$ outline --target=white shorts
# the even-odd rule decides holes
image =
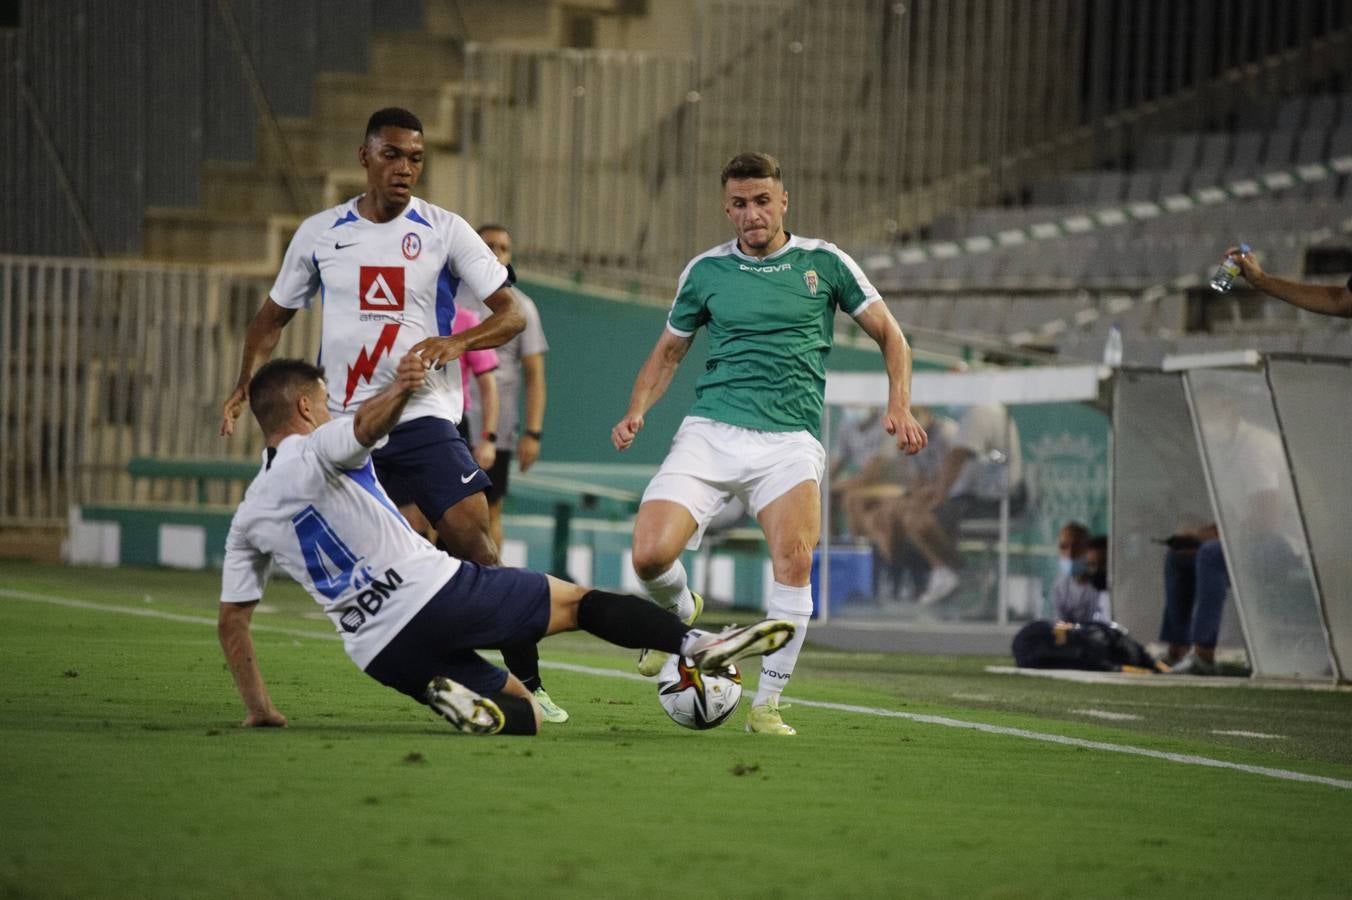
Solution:
[[[689,510],[698,527],[687,547],[697,549],[709,524],[734,498],[742,500],[753,517],[776,499],[807,480],[820,485],[825,469],[825,452],[820,442],[807,431],[771,432],[748,429],[701,417],[687,416],[678,429],[667,456],[645,491],[641,501],[662,500],[674,502]]]

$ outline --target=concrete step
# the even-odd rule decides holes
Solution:
[[[144,220],[142,256],[148,259],[193,263],[252,263],[274,270],[279,265],[287,244],[302,220],[303,216],[217,213],[198,209],[152,207],[147,210]]]
[[[372,112],[385,107],[396,106],[410,110],[423,122],[425,134],[431,139],[446,142],[453,142],[460,126],[458,111],[456,82],[420,81],[412,83],[407,79],[384,79],[344,73],[320,73],[315,82],[314,118],[324,127],[346,128],[360,144],[361,132]]]
[[[210,160],[204,164],[201,179],[201,206],[207,211],[226,214],[291,214],[312,212],[320,208],[326,198],[330,172],[296,168],[295,179],[301,196],[293,197],[291,180],[287,176],[288,169],[269,160],[262,160],[258,163],[214,161]]]
[[[457,80],[464,75],[464,42],[459,38],[422,32],[386,32],[374,35],[369,42],[369,75],[380,80],[412,80],[424,84]]]
[[[294,165],[299,168],[328,171],[340,169],[359,169],[357,152],[362,140],[365,120],[353,126],[345,125],[339,126],[312,118],[282,117],[278,122],[289,149],[289,155],[282,152],[270,135],[260,132],[258,143],[258,164],[279,169]],[[457,152],[453,143],[424,135],[429,156],[437,157]]]
[[[556,46],[559,26],[556,3],[537,0],[428,0],[425,4],[424,23],[427,32],[481,42],[502,42],[527,43],[533,46]]]

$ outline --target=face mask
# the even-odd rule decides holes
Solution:
[[[1059,557],[1057,561],[1057,566],[1058,576],[1062,576],[1071,575],[1074,561],[1068,557]]]

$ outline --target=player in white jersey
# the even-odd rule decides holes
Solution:
[[[442,554],[408,525],[374,476],[370,449],[389,434],[428,378],[425,360],[412,351],[401,358],[391,383],[367,400],[353,416],[331,417],[322,369],[300,360],[277,360],[264,365],[249,383],[251,406],[268,443],[263,465],[236,511],[227,540],[218,628],[223,653],[247,710],[244,726],[284,726],[288,722],[272,701],[257,662],[250,631],[251,618],[274,563],[309,591],[333,621],[353,662],[382,683],[432,706],[459,730],[470,734],[536,733],[541,717],[532,695],[518,679],[479,656],[476,650],[533,643],[550,634],[581,628],[619,645],[690,655],[702,669],[713,670],[739,658],[774,651],[793,635],[792,622],[769,620],[714,635],[694,630],[672,615],[639,598],[591,590],[526,570],[482,566]]]
[[[498,548],[492,539],[485,490],[491,484],[455,428],[463,413],[463,394],[456,359],[468,350],[499,346],[525,325],[510,285],[514,279],[462,217],[411,195],[423,169],[425,153],[421,122],[407,110],[388,108],[372,114],[358,156],[368,175],[366,193],[306,220],[293,237],[273,287],[248,328],[236,387],[224,406],[221,434],[229,434],[248,397],[246,388],[257,366],[271,356],[283,328],[318,295],[322,298],[321,360],[336,376],[330,386],[329,409],[334,415],[349,414],[390,382],[397,361],[412,348],[436,367],[406,408],[388,443],[374,454],[375,472],[400,508],[416,506],[452,554],[490,566],[499,563]],[[535,646],[508,649],[507,666],[534,690],[543,691]],[[453,336],[451,329],[458,297],[481,302],[489,313],[478,326]]]

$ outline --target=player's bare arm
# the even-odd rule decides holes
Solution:
[[[247,328],[239,375],[235,388],[223,406],[220,433],[224,437],[233,434],[235,421],[242,412],[247,399],[247,386],[258,366],[270,359],[280,338],[282,330],[294,317],[298,310],[282,307],[268,296]]]
[[[425,384],[427,363],[411,349],[399,362],[394,379],[384,390],[362,403],[356,414],[354,422],[354,432],[357,439],[363,446],[371,447],[395,427],[410,397]]]
[[[490,370],[475,376],[479,391],[484,435],[474,444],[473,455],[479,466],[487,471],[492,468],[496,459],[496,434],[498,430],[500,402],[497,377],[494,371]],[[489,439],[489,434],[494,435],[493,439]]]
[[[541,443],[537,436],[542,433],[547,394],[544,353],[523,356],[521,363],[524,385],[524,424],[517,444],[517,459],[520,472],[526,473],[538,459]]]
[[[1259,291],[1300,308],[1325,315],[1352,318],[1352,291],[1346,285],[1320,285],[1297,282],[1272,276],[1263,270],[1252,252],[1244,252],[1238,247],[1230,247],[1226,254],[1238,263],[1247,282]]]
[[[444,366],[470,350],[496,348],[524,330],[526,321],[510,287],[505,285],[487,297],[484,302],[491,312],[476,326],[459,333],[442,337],[429,337],[416,344],[412,349],[431,365]]]
[[[889,378],[888,406],[884,426],[887,432],[896,436],[898,448],[910,454],[918,453],[927,443],[927,434],[912,414],[910,400],[911,366],[911,351],[902,330],[884,302],[872,302],[855,318],[858,323],[881,348]]]
[[[245,603],[221,603],[218,617],[218,636],[227,664],[247,711],[241,727],[286,727],[287,719],[273,704],[258,666],[250,629],[251,618],[258,600]]]
[[[693,342],[693,336],[682,337],[667,329],[662,334],[640,371],[635,382],[626,414],[612,430],[612,444],[620,451],[627,449],[633,442],[644,423],[644,415],[665,393],[677,369]]]

